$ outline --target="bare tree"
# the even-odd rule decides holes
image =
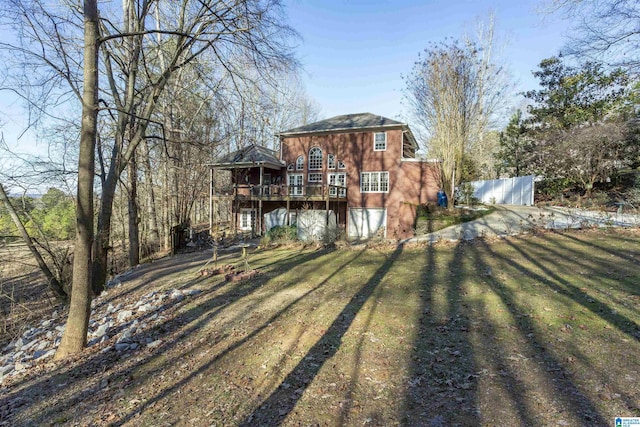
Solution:
[[[550,5],[552,10],[564,10],[576,24],[573,29],[574,32],[563,54],[571,54],[580,57],[582,61],[589,59],[605,63],[609,65],[623,67],[634,74],[640,71],[640,23],[640,3],[636,0],[551,0]]]
[[[168,84],[181,69],[201,61],[213,64],[214,73],[200,77],[211,80],[228,79],[234,84],[254,78],[267,79],[271,70],[295,66],[289,43],[294,33],[284,22],[281,4],[279,0],[197,1],[184,0],[176,2],[136,0],[124,0],[121,9],[106,6],[100,15],[96,1],[85,1],[83,5],[71,2],[50,3],[10,0],[5,2],[3,21],[15,26],[21,38],[15,43],[4,43],[0,45],[24,70],[25,81],[14,87],[36,112],[47,115],[49,103],[39,104],[38,99],[54,99],[59,105],[72,100],[81,101],[83,112],[78,175],[78,220],[72,297],[68,325],[57,358],[81,350],[86,339],[91,294],[100,293],[105,283],[114,195],[121,175],[147,133],[160,98]],[[101,107],[113,123],[113,140],[98,139],[101,187],[97,234],[93,234],[93,186],[97,124],[98,76],[100,72],[107,84],[100,93]],[[30,88],[38,88],[40,96],[35,100]],[[165,142],[170,136],[163,132],[160,136]],[[248,74],[246,70],[261,70],[256,74]]]
[[[493,62],[492,52],[493,42],[492,26],[484,35],[479,44],[467,39],[463,42],[449,41],[431,45],[414,65],[412,71],[406,78],[406,98],[415,118],[429,136],[428,149],[430,156],[441,159],[440,185],[452,201],[454,189],[461,179],[463,158],[473,147],[482,146],[482,140],[489,126],[492,117],[504,95],[504,71]]]

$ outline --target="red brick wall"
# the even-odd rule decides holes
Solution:
[[[305,174],[305,185],[307,181],[307,173],[313,172],[323,173],[323,184],[326,184],[327,172],[347,172],[347,191],[348,207],[387,207],[387,238],[405,238],[410,236],[415,219],[415,208],[402,207],[408,203],[415,205],[437,200],[436,194],[438,189],[434,177],[434,164],[411,161],[402,161],[402,128],[390,130],[386,129],[387,137],[387,149],[383,151],[373,151],[374,131],[309,136],[291,137],[282,139],[282,158],[288,165],[293,164],[295,170],[295,162],[299,155],[304,155],[304,171],[293,171]],[[389,171],[389,193],[360,193],[360,172]],[[322,169],[317,171],[308,171],[308,158],[309,150],[317,145],[323,152],[323,162]],[[335,154],[336,162],[341,161],[346,164],[346,169],[327,170],[327,154]]]

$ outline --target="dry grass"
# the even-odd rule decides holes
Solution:
[[[44,276],[37,270],[37,266],[32,256],[25,245],[21,243],[0,244],[0,349],[5,347],[7,343],[21,334],[31,323],[36,323],[50,312],[58,303],[44,281]]]
[[[108,291],[111,302],[171,286],[198,287],[204,292],[175,309],[167,323],[151,333],[164,340],[162,347],[123,355],[94,349],[71,361],[44,367],[37,374],[0,390],[0,419],[7,425],[41,425],[52,424],[157,426],[168,425],[434,425],[611,425],[615,416],[640,416],[640,244],[640,237],[635,229],[606,232],[544,233],[536,236],[431,247],[328,249],[279,248],[252,253],[249,264],[262,272],[253,282],[231,283],[194,274],[207,261],[206,254],[182,256],[141,267],[121,288]]]

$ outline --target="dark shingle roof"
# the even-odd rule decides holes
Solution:
[[[345,130],[351,130],[377,128],[397,126],[406,126],[406,124],[401,122],[377,115],[369,113],[360,113],[358,114],[350,114],[337,116],[313,123],[284,131],[278,134],[280,136],[289,136],[298,134],[330,132]]]
[[[271,166],[277,168],[282,167],[283,163],[278,158],[276,152],[265,147],[253,144],[246,147],[216,159],[212,164],[212,166],[223,167],[237,167],[259,165]]]

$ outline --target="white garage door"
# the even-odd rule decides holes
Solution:
[[[359,239],[373,237],[381,227],[385,227],[385,238],[386,236],[386,225],[387,221],[386,214],[386,209],[382,208],[349,208],[349,217],[348,234],[350,238]]]

